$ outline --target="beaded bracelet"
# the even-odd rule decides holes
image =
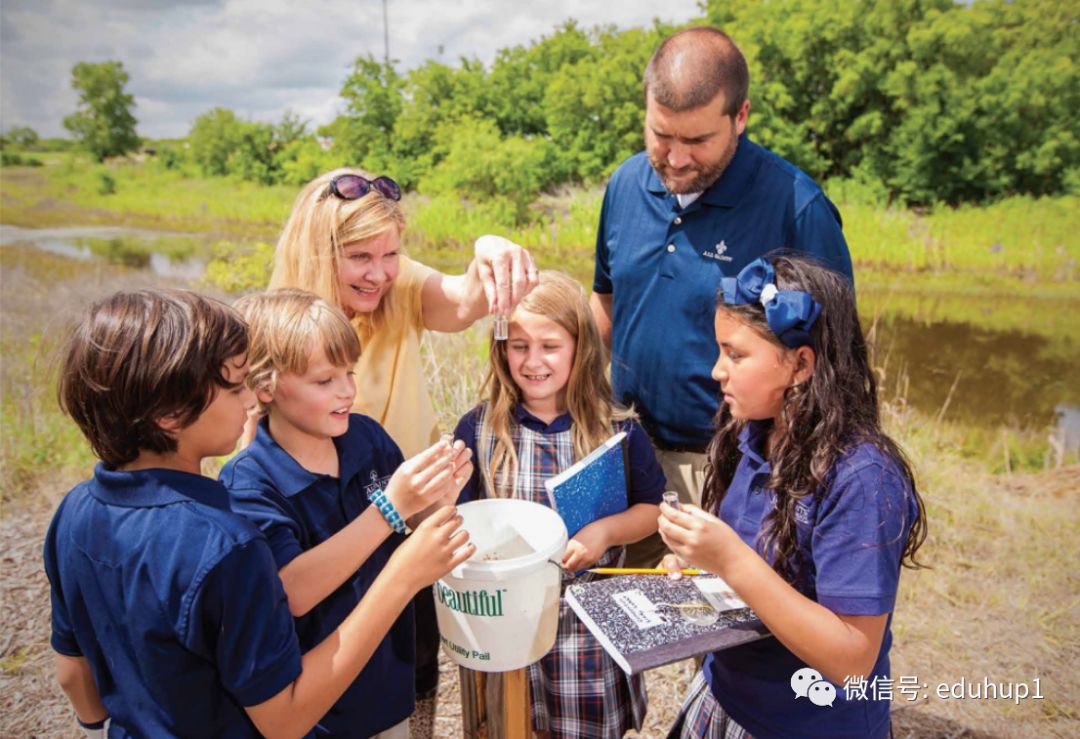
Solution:
[[[409,533],[409,529],[405,522],[391,501],[380,488],[375,488],[368,493],[368,500],[377,508],[393,531],[400,534],[405,534]]]

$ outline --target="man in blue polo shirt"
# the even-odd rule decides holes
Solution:
[[[745,131],[750,107],[747,63],[737,46],[720,30],[702,27],[683,30],[661,43],[645,70],[645,151],[632,156],[615,171],[605,193],[598,231],[592,309],[612,354],[612,381],[618,401],[634,405],[654,443],[670,486],[683,501],[700,504],[704,476],[705,450],[712,433],[712,419],[718,408],[718,384],[709,376],[717,351],[712,329],[717,290],[723,277],[736,275],[748,262],[776,249],[789,249],[812,255],[851,278],[853,270],[838,211],[813,180],[790,163],[747,139]],[[665,550],[657,535],[628,548],[628,565],[654,564]]]

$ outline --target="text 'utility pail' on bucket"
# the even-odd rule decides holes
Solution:
[[[560,562],[567,544],[567,532],[561,517],[549,508],[533,502],[509,499],[490,499],[461,504],[458,510],[477,550],[473,556],[434,584],[437,619],[443,648],[451,659],[461,666],[485,672],[501,672],[519,669],[540,659],[552,648],[557,633],[561,577]]]

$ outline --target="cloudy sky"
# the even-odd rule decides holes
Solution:
[[[215,106],[227,107],[248,118],[275,122],[289,108],[317,125],[331,120],[342,106],[338,93],[354,58],[363,54],[383,55],[382,0],[79,0],[2,0],[0,7],[0,129],[29,124],[42,136],[66,136],[60,121],[76,107],[76,94],[70,89],[71,69],[79,61],[121,60],[131,79],[126,89],[135,96],[139,134],[148,137],[185,136],[195,117]],[[490,63],[497,50],[538,39],[569,18],[576,18],[585,27],[610,23],[622,28],[650,24],[653,18],[680,23],[703,15],[696,0],[455,0],[388,0],[391,57],[398,60],[401,71],[432,57],[453,65],[463,54]]]

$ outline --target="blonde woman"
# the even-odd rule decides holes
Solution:
[[[527,250],[499,236],[482,236],[475,242],[474,255],[464,274],[450,277],[402,255],[401,236],[406,224],[400,204],[401,190],[391,178],[345,167],[322,175],[306,185],[297,197],[277,245],[269,289],[291,287],[311,291],[345,311],[361,342],[361,356],[354,369],[357,391],[353,409],[378,421],[409,459],[438,440],[436,418],[422,368],[419,340],[424,330],[459,332],[487,314],[507,315],[537,283],[537,271]],[[425,591],[415,600],[417,624],[417,711],[411,724],[414,738],[431,734],[438,680],[438,637],[430,591]]]
[[[400,239],[405,226],[398,185],[388,176],[373,177],[360,169],[339,169],[316,178],[300,191],[275,250],[275,264],[268,288],[294,287],[312,291],[347,314],[361,341],[362,355],[355,369],[359,395],[353,409],[377,419],[409,458],[430,445],[438,436],[434,412],[420,362],[419,341],[424,329],[457,333],[487,314],[507,314],[537,282],[537,271],[527,250],[499,236],[482,236],[475,242],[474,257],[463,275],[448,276],[403,256]]]

